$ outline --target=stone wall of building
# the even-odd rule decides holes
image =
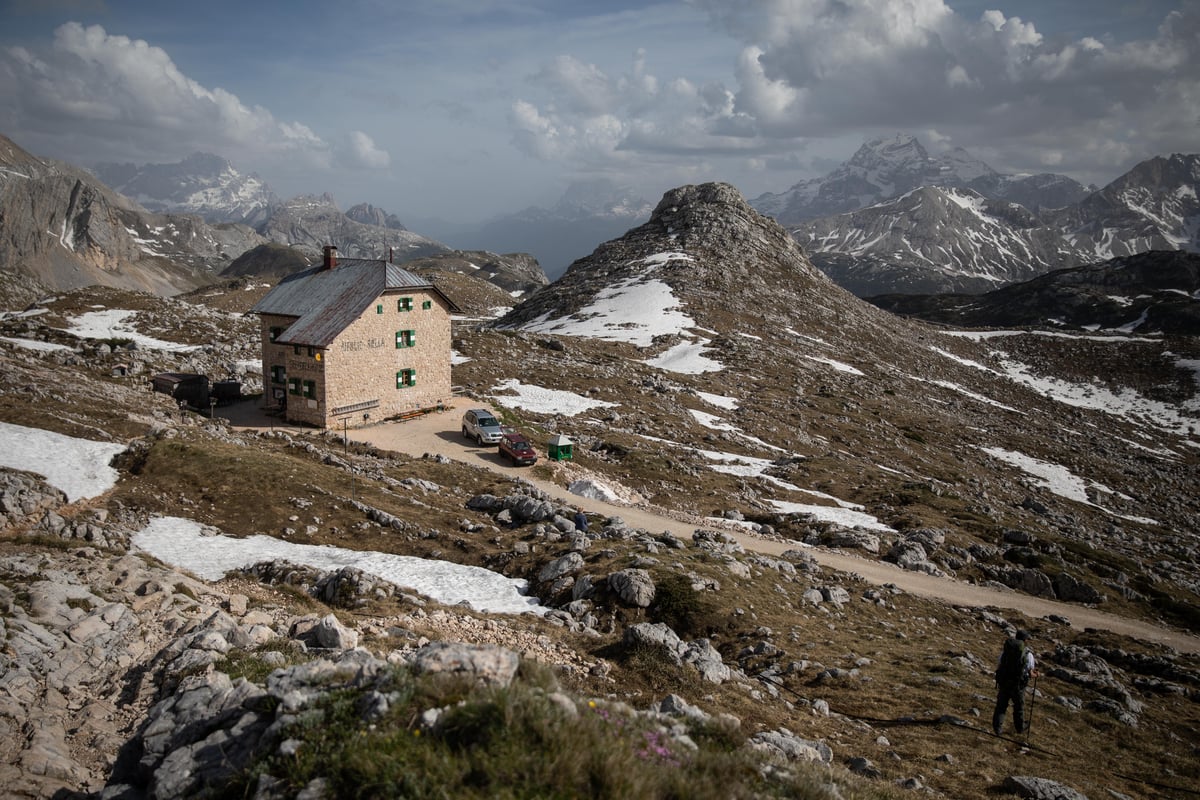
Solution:
[[[285,330],[295,321],[295,317],[288,317],[263,314],[260,318],[260,327],[264,397],[263,403],[265,407],[277,407],[281,405],[278,393],[283,392],[286,397],[286,382],[277,382],[272,380],[272,367],[276,365],[286,365],[288,356],[292,351],[292,347],[273,343],[272,329]]]
[[[451,327],[448,307],[437,294],[428,290],[408,290],[387,294],[378,299],[332,343],[322,359],[325,380],[315,408],[305,399],[303,408],[289,407],[289,418],[335,427],[364,425],[411,411],[437,407],[439,403],[448,403],[451,397]],[[413,386],[397,387],[397,373],[407,369],[415,370]],[[397,347],[397,335],[410,331],[412,346]],[[410,298],[411,311],[399,311],[401,298]],[[361,408],[375,401],[379,402],[377,407]],[[355,409],[344,413],[335,413],[344,409]]]

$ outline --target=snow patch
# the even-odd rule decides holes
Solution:
[[[523,580],[512,579],[483,568],[444,561],[369,551],[355,551],[336,547],[299,544],[259,535],[240,539],[220,534],[207,536],[203,526],[192,520],[174,517],[162,517],[154,519],[131,538],[131,546],[174,566],[189,571],[206,580],[221,580],[228,572],[266,561],[285,561],[324,570],[352,567],[423,594],[442,604],[451,605],[464,603],[479,612],[519,614],[523,612],[546,613],[536,598],[523,595],[528,584]]]
[[[124,444],[94,441],[76,438],[41,429],[0,422],[0,466],[35,473],[43,476],[48,484],[64,492],[69,502],[99,496],[114,486],[118,478],[118,472],[109,465],[113,458],[127,448]]]
[[[606,401],[591,399],[569,391],[551,389],[529,384],[524,384],[518,379],[506,379],[493,387],[492,391],[514,391],[517,396],[503,395],[492,395],[497,404],[512,408],[521,408],[537,413],[574,416],[594,408],[613,406],[617,404]]]

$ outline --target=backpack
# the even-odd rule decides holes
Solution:
[[[1024,685],[1028,679],[1026,672],[1026,647],[1024,642],[1015,638],[1008,638],[1004,644],[996,674],[996,682],[1002,685]]]

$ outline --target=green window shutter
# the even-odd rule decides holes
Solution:
[[[415,329],[406,331],[407,346],[411,347],[415,346]]]
[[[376,308],[377,315],[378,314],[382,314],[385,312],[383,311],[384,307],[382,304],[378,304]]]
[[[408,386],[416,386],[416,372],[415,368],[408,370]]]
[[[288,380],[288,390],[290,394],[296,395],[300,394],[300,383],[299,379],[293,378]]]
[[[402,348],[405,346],[403,338],[404,331],[397,331],[395,335],[395,348]]]
[[[432,307],[432,300],[425,300],[422,304],[422,310],[430,310]]]

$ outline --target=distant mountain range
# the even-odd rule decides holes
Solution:
[[[820,270],[859,296],[987,291],[1052,271],[1152,250],[1200,250],[1200,155],[1150,158],[1099,191],[1060,174],[1003,175],[961,148],[931,156],[915,137],[900,135],[865,143],[850,160],[822,178],[804,181],[779,194],[763,194],[749,205],[782,222]],[[262,246],[270,243],[294,248],[304,260],[316,258],[325,244],[334,244],[345,257],[392,257],[398,262],[457,253],[457,248],[410,230],[393,213],[363,202],[343,212],[328,193],[281,200],[258,176],[243,174],[218,155],[197,153],[175,164],[103,164],[90,171],[32,156],[0,136],[0,269],[36,277],[24,294],[97,283],[171,293],[201,286],[238,259],[237,274],[271,273],[296,260]],[[650,203],[609,180],[574,183],[552,208],[530,207],[471,229],[455,225],[454,245],[468,251],[463,264],[504,264],[502,279],[491,281],[506,291],[532,291],[605,243],[646,222],[653,210]],[[532,277],[522,253],[533,253],[543,272]]]
[[[259,177],[241,175],[226,159],[200,152],[176,164],[106,164],[92,171],[34,156],[0,135],[0,273],[5,274],[0,300],[13,308],[43,293],[97,284],[171,295],[212,283],[224,269],[231,275],[275,274],[318,257],[324,245],[334,244],[345,257],[392,257],[396,262],[457,252],[445,244],[407,230],[395,216],[366,203],[342,213],[331,196],[303,196],[282,202]],[[469,259],[494,265],[495,269],[478,273],[508,293],[532,291],[547,281],[539,267],[527,257],[471,253]],[[271,244],[289,247],[291,254],[264,246]]]
[[[961,147],[939,156],[931,156],[914,136],[898,134],[894,137],[876,139],[863,144],[850,159],[824,177],[801,181],[780,194],[766,193],[752,200],[751,206],[788,227],[801,225],[812,220],[855,211],[896,198],[922,187],[949,187],[972,190],[986,197],[1018,203],[1032,210],[1063,207],[1080,201],[1094,190],[1066,176],[1053,174],[1019,175],[1002,175]]]
[[[243,175],[226,159],[207,153],[196,153],[176,163],[135,165],[131,163],[104,163],[96,165],[93,171],[100,180],[116,191],[134,200],[148,210],[159,212],[197,214],[210,223],[235,222],[255,227],[266,221],[279,199],[257,175]]]
[[[1061,175],[1003,176],[960,148],[934,158],[910,135],[864,143],[853,158],[825,177],[799,183],[785,193],[760,195],[751,205],[786,225],[822,270],[860,296],[895,293],[981,292],[1055,270],[1152,250],[1200,250],[1200,155],[1175,155],[1146,160],[1099,191]]]

